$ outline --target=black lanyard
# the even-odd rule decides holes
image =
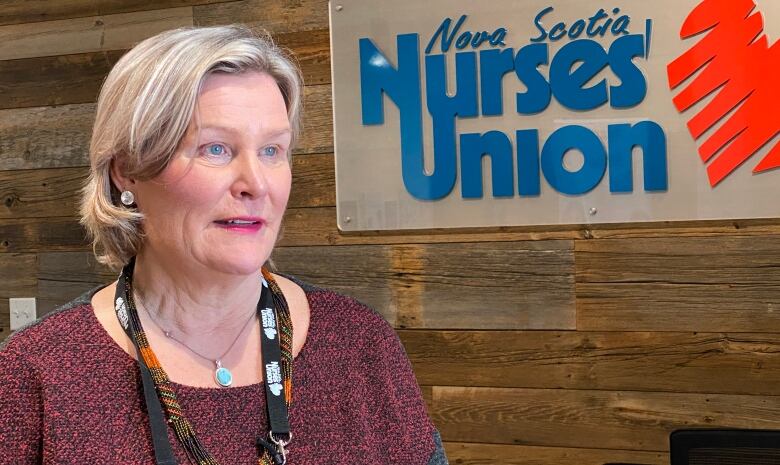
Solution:
[[[287,405],[285,401],[284,383],[281,367],[281,353],[279,341],[279,334],[272,293],[267,282],[263,279],[261,295],[257,305],[257,312],[261,327],[261,349],[266,400],[269,423],[269,440],[258,436],[257,445],[268,450],[275,463],[281,465],[286,464],[286,452],[285,447],[290,441],[292,436],[289,425]],[[117,284],[114,303],[118,319],[125,332],[135,346],[143,384],[144,397],[148,412],[156,463],[158,465],[177,465],[168,436],[168,427],[163,409],[149,369],[141,355],[139,344],[134,334],[138,334],[143,330],[134,324],[134,320],[127,315],[128,307],[126,303],[131,301],[127,284],[132,278],[134,259],[123,268]]]

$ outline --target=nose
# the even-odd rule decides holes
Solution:
[[[267,194],[268,190],[268,180],[263,166],[261,162],[254,153],[241,153],[232,164],[235,171],[235,178],[232,188],[233,195],[237,198],[260,198]]]

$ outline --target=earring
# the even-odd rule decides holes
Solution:
[[[134,195],[131,191],[125,190],[126,191],[122,191],[120,198],[122,204],[126,206],[130,206],[134,204],[135,200]]]

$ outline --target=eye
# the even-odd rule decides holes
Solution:
[[[211,143],[205,145],[200,148],[200,152],[203,158],[212,163],[224,164],[230,160],[230,151],[223,143]]]
[[[227,151],[227,149],[221,144],[210,144],[210,145],[206,147],[206,150],[209,155],[216,156],[220,156],[224,155]]]
[[[269,145],[264,147],[260,150],[260,154],[263,160],[267,162],[273,163],[277,163],[286,160],[286,151],[281,147],[277,145]]]

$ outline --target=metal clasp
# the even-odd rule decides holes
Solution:
[[[286,440],[281,438],[275,438],[273,431],[269,431],[269,437],[272,443],[276,444],[277,453],[274,458],[278,465],[285,465],[287,460],[287,450],[284,448],[292,441],[292,433],[288,433]],[[281,456],[281,461],[279,461],[279,456]]]

